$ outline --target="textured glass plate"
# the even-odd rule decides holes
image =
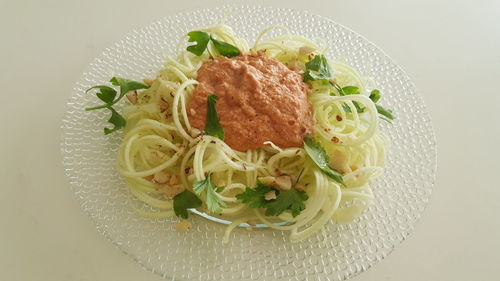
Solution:
[[[407,237],[422,213],[430,197],[436,170],[436,146],[430,119],[423,102],[413,84],[403,70],[378,48],[356,33],[325,18],[301,11],[254,6],[226,6],[182,13],[158,21],[130,33],[127,37],[106,50],[92,63],[73,88],[62,123],[62,150],[64,166],[71,185],[81,206],[92,219],[101,233],[145,268],[172,280],[343,280],[367,269],[389,254],[393,248]],[[273,25],[285,25],[294,33],[313,39],[320,38],[329,48],[328,57],[346,62],[364,75],[372,76],[378,88],[382,90],[384,104],[395,110],[397,117],[393,125],[381,122],[382,129],[392,143],[388,156],[386,173],[374,182],[375,203],[351,224],[328,223],[324,232],[298,243],[289,243],[286,233],[269,229],[248,231],[242,228],[235,229],[227,246],[221,243],[225,227],[192,214],[194,228],[182,234],[174,230],[176,219],[146,219],[136,215],[129,205],[126,189],[122,178],[115,169],[115,160],[120,134],[105,136],[101,129],[107,125],[108,112],[100,111],[84,112],[84,108],[98,102],[94,95],[84,93],[90,86],[106,83],[113,75],[140,80],[145,77],[153,77],[162,66],[167,56],[173,54],[178,40],[185,32],[224,21],[232,27],[238,36],[245,38],[251,45],[261,29]],[[230,7],[232,14],[226,14]]]

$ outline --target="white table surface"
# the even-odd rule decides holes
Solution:
[[[374,267],[352,280],[498,280],[500,273],[500,201],[499,165],[500,149],[500,114],[500,1],[490,0],[467,1],[437,0],[404,1],[396,0],[374,1],[359,0],[328,1],[254,1],[274,6],[283,6],[309,10],[345,25],[365,36],[383,49],[403,67],[416,84],[427,105],[433,120],[438,142],[438,170],[436,184],[431,201],[412,235],[388,257]],[[94,57],[130,31],[154,20],[180,11],[223,4],[236,1],[207,1],[203,4],[196,4],[192,1],[55,1],[1,0],[0,5],[0,65],[1,108],[0,167],[1,185],[0,208],[0,280],[79,280],[162,281],[160,277],[146,271],[102,237],[79,207],[64,177],[59,152],[60,123],[65,103],[74,83]]]

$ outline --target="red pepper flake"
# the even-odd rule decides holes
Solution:
[[[340,140],[336,137],[334,137],[336,136],[332,137],[331,141],[335,143],[339,143]]]
[[[341,116],[339,115],[337,115],[336,118],[336,120],[340,122],[341,121],[343,120]]]

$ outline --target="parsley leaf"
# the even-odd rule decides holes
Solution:
[[[279,191],[272,188],[257,181],[256,189],[247,187],[243,193],[236,195],[236,198],[247,204],[251,208],[266,208],[265,215],[268,216],[277,216],[287,210],[291,210],[293,218],[299,215],[301,211],[305,209],[305,205],[304,203],[308,198],[307,193],[295,189],[291,189],[286,191]],[[271,191],[276,191],[276,199],[272,200],[265,200],[265,194]]]
[[[217,40],[212,37],[210,37],[210,38],[213,43],[215,48],[218,52],[221,55],[229,58],[234,57],[240,55],[240,50],[234,46],[230,44]]]
[[[187,42],[195,42],[198,44],[188,46],[186,50],[198,56],[201,56],[206,49],[209,41],[210,41],[211,36],[207,33],[199,31],[192,31],[188,33],[189,38]]]
[[[342,88],[342,93],[343,91],[344,95],[351,95],[360,94],[359,88],[355,86],[347,86]]]
[[[220,125],[215,105],[217,101],[217,96],[214,94],[212,94],[207,97],[207,111],[205,127],[204,129],[206,134],[216,137],[222,140],[224,140],[224,130],[222,126]]]
[[[315,55],[315,57],[311,60],[305,64],[306,70],[303,75],[304,82],[307,82],[317,80],[328,80],[332,78],[332,76],[328,62],[324,55]]]
[[[85,91],[89,92],[90,90],[97,89],[101,91],[96,92],[96,96],[106,104],[87,108],[84,110],[88,111],[105,108],[109,109],[112,113],[110,119],[107,121],[115,126],[112,129],[104,128],[104,133],[109,134],[118,130],[126,126],[126,121],[117,111],[112,108],[112,106],[122,99],[124,95],[131,91],[148,88],[150,87],[142,83],[131,80],[126,79],[117,77],[113,77],[110,81],[112,85],[120,87],[120,92],[119,96],[115,99],[117,94],[116,90],[108,86],[102,85],[98,85],[90,88]]]
[[[369,97],[374,103],[378,102],[379,98],[380,100],[381,95],[379,90],[377,89],[373,89],[375,90],[372,90],[369,96]]]
[[[131,91],[137,90],[140,89],[146,89],[150,87],[140,82],[138,82],[131,80],[117,77],[113,77],[110,81],[112,85],[119,86],[120,88],[120,95],[117,100],[117,101],[121,99],[124,95]]]
[[[386,109],[383,107],[377,104],[375,105],[378,113],[383,116],[387,118],[387,120],[385,119],[383,119],[389,122],[391,122],[388,120],[394,120],[395,118],[393,114],[392,110]]]
[[[104,132],[106,135],[114,132],[126,126],[126,120],[118,113],[111,107],[108,107],[109,110],[111,110],[112,114],[108,122],[114,125],[115,126],[111,129],[105,127],[104,130]]]
[[[200,207],[202,205],[202,201],[195,195],[189,191],[187,190],[186,190],[181,193],[175,196],[174,198],[173,207],[175,214],[179,217],[186,219],[188,218],[188,214],[187,209]]]
[[[264,199],[265,194],[273,190],[272,188],[259,182],[257,182],[257,186],[255,189],[247,187],[246,188],[244,192],[236,195],[236,198],[244,203],[245,203],[251,208],[265,208],[268,203],[269,202]]]
[[[240,55],[240,50],[236,47],[228,43],[218,40],[214,39],[211,35],[205,32],[199,31],[192,31],[188,33],[189,37],[188,42],[196,42],[196,45],[191,45],[187,47],[187,51],[188,51],[198,56],[201,56],[207,48],[209,41],[212,41],[213,45],[220,55],[230,58]]]
[[[341,87],[336,83],[332,82],[330,82],[338,92],[339,92],[340,96],[351,95],[356,94],[360,94],[359,88],[355,86],[351,86]],[[361,107],[357,101],[352,101],[358,113],[363,113],[365,109],[366,108]],[[344,102],[343,107],[343,108],[345,112],[350,113],[352,112],[350,107],[345,103]],[[330,94],[333,95],[333,94],[334,93]]]
[[[117,93],[113,88],[103,85],[97,85],[99,86],[95,86],[88,89],[85,91],[87,92],[93,89],[99,89],[100,91],[101,92],[96,92],[96,96],[101,100],[106,103],[109,103],[113,101]]]
[[[375,104],[377,111],[380,115],[383,115],[380,118],[390,123],[392,123],[391,119],[392,120],[396,119],[395,118],[392,111],[393,110],[387,109],[377,104]],[[381,96],[381,94],[379,90],[377,89],[375,89],[371,91],[369,98],[375,103],[376,103],[380,100]]]
[[[329,157],[323,147],[317,142],[313,138],[309,133],[304,138],[304,148],[308,155],[313,161],[320,169],[323,173],[340,184],[345,185],[341,174],[335,171],[329,167]]]
[[[221,207],[225,207],[226,205],[217,195],[215,190],[215,186],[211,180],[211,173],[209,173],[205,179],[199,181],[193,182],[193,191],[199,196],[206,188],[207,192],[207,196],[206,203],[208,208],[210,212],[215,213],[221,213],[222,211]]]
[[[276,216],[282,214],[285,210],[289,210],[292,212],[292,216],[295,217],[300,214],[301,211],[305,209],[305,205],[304,202],[309,198],[305,192],[294,189],[289,190],[280,192],[276,199],[267,204],[267,208],[265,214],[268,216]]]
[[[365,110],[365,108],[361,107],[357,101],[352,101],[353,104],[356,109],[357,112],[359,113],[363,113]],[[345,103],[344,102],[343,107],[344,111],[348,113],[350,113],[352,112],[350,107]]]

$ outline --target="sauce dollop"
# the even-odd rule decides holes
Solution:
[[[205,126],[207,107],[207,95],[216,94],[218,98],[216,108],[220,122],[225,132],[225,142],[233,149],[243,151],[264,147],[264,141],[270,141],[282,148],[293,147],[303,147],[303,137],[308,133],[312,133],[313,129],[312,109],[307,100],[307,86],[303,81],[300,74],[290,69],[282,63],[259,52],[254,55],[242,55],[232,58],[221,57],[204,62],[197,72],[197,79],[199,83],[194,90],[188,105],[189,121],[193,127],[202,130]]]

